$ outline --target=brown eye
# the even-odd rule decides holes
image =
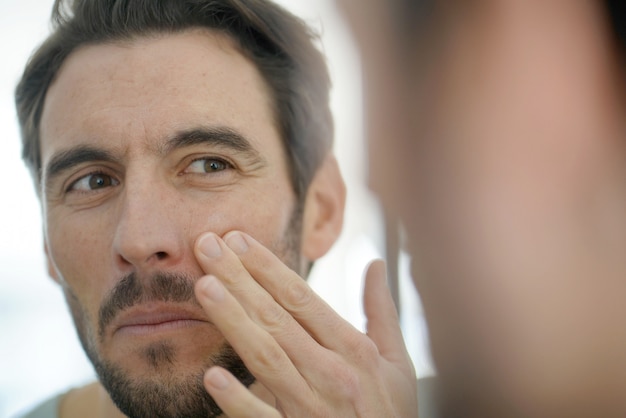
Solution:
[[[120,183],[112,177],[106,174],[100,173],[93,173],[88,175],[84,176],[77,180],[69,187],[68,191],[80,191],[84,192],[97,190],[118,185]]]
[[[90,189],[97,189],[110,186],[113,184],[111,177],[106,175],[100,174],[96,174],[89,176],[89,185]]]
[[[223,170],[227,168],[227,164],[224,162],[219,160],[211,159],[207,159],[203,161],[205,161],[204,168],[205,172],[212,172],[219,171]]]
[[[203,174],[214,173],[223,171],[232,168],[231,164],[221,159],[217,158],[201,158],[192,162],[187,169],[186,172],[190,173]]]

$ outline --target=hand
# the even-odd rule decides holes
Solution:
[[[343,319],[312,291],[305,281],[281,262],[276,256],[251,237],[241,232],[230,232],[221,239],[214,234],[204,234],[196,243],[196,255],[206,275],[196,284],[196,296],[213,322],[237,352],[255,377],[276,398],[273,406],[262,401],[240,383],[226,370],[214,366],[206,372],[204,381],[206,389],[229,417],[413,417],[417,416],[417,385],[414,369],[404,344],[395,308],[386,284],[384,263],[378,260],[369,266],[366,277],[364,304],[367,321],[367,335],[360,332]]]

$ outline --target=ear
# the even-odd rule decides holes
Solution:
[[[309,187],[306,197],[303,218],[302,253],[305,258],[311,261],[316,260],[325,254],[336,241],[342,230],[346,193],[345,185],[336,160],[334,156],[329,153],[315,175]]]
[[[47,241],[46,243],[44,239],[44,250],[46,258],[47,268],[49,276],[56,282],[60,285],[60,279],[58,275],[58,273],[51,259],[48,248]]]

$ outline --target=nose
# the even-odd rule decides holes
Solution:
[[[181,215],[185,213],[177,207],[175,190],[170,190],[164,185],[158,185],[154,181],[143,184],[132,184],[128,181],[120,197],[117,222],[113,242],[113,249],[119,268],[125,273],[132,271],[141,271],[145,272],[170,269],[183,260],[186,251],[185,229]]]

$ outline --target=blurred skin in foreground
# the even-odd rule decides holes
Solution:
[[[442,389],[443,416],[543,417],[548,416],[626,416],[626,359],[626,190],[624,72],[621,53],[606,4],[599,1],[437,2],[425,7],[417,1],[339,0],[362,54],[365,75],[367,127],[370,147],[370,184],[389,210],[396,214],[408,233],[414,283],[421,296],[429,326],[432,350]]]

